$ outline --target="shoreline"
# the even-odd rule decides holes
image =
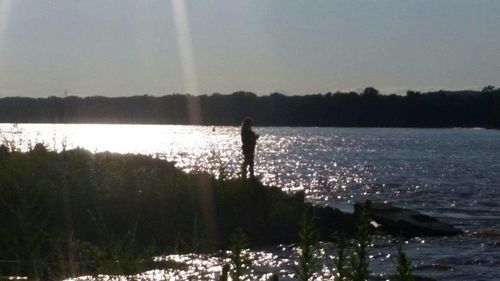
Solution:
[[[36,238],[36,255],[48,262],[56,262],[60,257],[57,249],[77,253],[86,253],[81,261],[89,261],[122,243],[131,243],[120,255],[140,257],[152,245],[158,253],[181,252],[207,252],[228,247],[230,233],[239,227],[243,229],[253,247],[293,243],[298,241],[297,232],[303,210],[309,208],[317,219],[315,224],[320,240],[331,241],[333,232],[339,231],[352,234],[354,230],[354,216],[326,207],[316,207],[304,202],[304,193],[299,193],[289,196],[277,188],[265,186],[256,181],[236,179],[218,180],[205,173],[184,173],[170,162],[141,155],[109,153],[91,153],[81,149],[53,152],[38,144],[30,152],[9,152],[4,149],[0,150],[0,170],[3,174],[0,184],[4,204],[0,204],[0,212],[8,214],[21,214],[27,218],[34,218],[37,223],[23,222],[12,216],[3,216],[0,220],[12,240],[0,241],[2,248],[18,255],[28,257],[33,255],[33,245],[26,242]],[[21,225],[29,230],[30,236],[19,235]],[[3,256],[2,260],[11,260],[15,257]],[[72,260],[71,255],[63,258]]]
[[[397,129],[434,130],[451,130],[455,129],[472,130],[491,130],[496,131],[500,130],[500,127],[480,127],[482,126],[474,127],[460,127],[438,126],[301,126],[279,125],[270,125],[268,126],[253,126],[256,128],[328,128],[351,129]],[[239,124],[214,125],[206,124],[201,125],[197,124],[160,123],[122,123],[118,122],[114,123],[84,122],[61,122],[57,123],[37,122],[0,122],[0,125],[9,125],[13,126],[20,125],[72,125],[95,126],[101,125],[106,126],[175,126],[181,127],[185,126],[202,127],[208,127],[212,128],[221,127],[239,127]],[[13,134],[18,132],[9,132]]]

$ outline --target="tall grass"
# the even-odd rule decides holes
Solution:
[[[353,281],[364,281],[368,278],[369,274],[368,269],[369,262],[368,253],[368,249],[372,241],[371,238],[370,211],[371,206],[368,200],[364,205],[358,204],[355,205],[356,229],[355,234],[355,238],[353,250],[350,259],[352,270],[351,277]]]
[[[394,261],[395,269],[396,267],[396,272],[395,281],[415,281],[414,277],[412,273],[411,265],[411,261],[407,256],[402,250],[403,244],[402,240],[400,239],[398,244],[396,261]]]
[[[311,279],[317,264],[316,250],[316,246],[315,244],[317,240],[316,233],[314,229],[313,218],[310,212],[307,209],[302,212],[301,218],[299,222],[299,229],[298,233],[299,237],[299,241],[298,246],[299,246],[298,265],[295,270],[297,275],[300,280],[306,281]]]
[[[349,241],[343,233],[338,233],[334,234],[336,247],[336,256],[334,261],[336,266],[336,280],[343,281],[363,281],[369,279],[368,265],[369,266],[368,250],[372,242],[372,228],[370,222],[370,213],[371,205],[369,200],[364,205],[358,204],[355,205],[356,230],[353,238],[351,241],[352,246],[349,246]],[[395,261],[393,261],[396,271],[396,273],[391,280],[398,281],[415,281],[411,268],[411,261],[402,250],[402,241],[400,238],[397,250],[397,256]]]
[[[245,234],[241,228],[237,228],[231,235],[231,253],[230,258],[232,267],[231,272],[231,276],[232,280],[237,281],[241,280],[242,274],[243,276],[244,264],[247,262],[248,258],[244,251],[248,246],[248,239]]]
[[[350,275],[347,262],[349,256],[348,255],[347,241],[344,233],[335,233],[336,252],[336,256],[334,261],[336,268],[336,280],[342,281],[347,280]]]
[[[218,281],[227,281],[229,277],[230,268],[231,268],[229,264],[224,264],[222,268],[222,270],[221,274],[218,279]]]
[[[334,259],[336,275],[335,273],[336,280],[344,281],[363,281],[368,280],[369,276],[368,268],[369,264],[368,250],[372,242],[372,231],[370,215],[371,203],[368,201],[363,204],[355,204],[355,210],[354,214],[355,220],[355,229],[352,239],[348,239],[344,233],[337,232],[334,236],[334,240],[336,245],[336,256]]]

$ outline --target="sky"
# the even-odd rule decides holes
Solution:
[[[371,86],[385,93],[402,93],[407,90],[466,89],[479,89],[487,85],[500,86],[500,1],[496,0],[377,0],[355,1],[318,0],[314,1],[284,0],[83,0],[0,0],[0,96],[25,96],[34,97],[63,96],[66,88],[69,95],[86,96],[100,96],[163,95],[177,93],[205,94],[218,93],[227,94],[241,90],[252,91],[262,96],[275,92],[294,95],[356,90]]]

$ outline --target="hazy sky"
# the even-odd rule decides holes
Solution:
[[[241,89],[263,94],[279,91],[288,94],[306,94],[342,90],[357,90],[371,85],[386,93],[408,89],[455,89],[478,88],[490,84],[500,86],[500,1],[466,0],[363,1],[229,0],[168,1],[161,0],[0,0],[0,96],[62,96],[66,88],[71,95],[87,96],[92,95],[119,96],[143,94],[161,95],[173,93],[196,92],[209,94],[215,92],[227,94]]]

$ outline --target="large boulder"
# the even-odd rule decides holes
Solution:
[[[371,216],[374,221],[380,224],[379,229],[383,232],[393,235],[408,237],[437,236],[445,236],[463,234],[462,230],[458,229],[447,223],[430,216],[409,209],[405,209],[384,203],[371,203]]]

